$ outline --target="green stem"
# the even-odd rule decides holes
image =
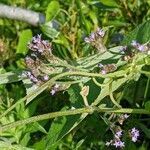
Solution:
[[[149,77],[146,84],[146,88],[144,94],[144,99],[146,99],[149,87],[150,79]]]
[[[150,72],[146,71],[140,70],[140,73],[143,74],[150,76]]]
[[[118,108],[122,108],[121,107],[114,98],[113,96],[112,87],[112,83],[110,83],[109,86],[109,92],[110,98],[113,104],[117,106]]]
[[[11,129],[12,128],[22,125],[24,125],[35,122],[48,119],[64,116],[74,115],[79,114],[88,113],[90,114],[96,111],[96,112],[103,113],[107,112],[108,113],[127,113],[132,114],[130,113],[139,114],[150,114],[150,111],[148,111],[144,109],[134,109],[124,108],[126,109],[120,108],[122,109],[116,108],[106,108],[90,107],[84,107],[86,108],[82,108],[71,110],[62,111],[49,113],[45,114],[32,117],[18,121],[8,124],[5,125],[0,127],[0,132]]]
[[[34,91],[28,95],[21,99],[9,108],[2,114],[1,113],[0,118],[4,117],[7,114],[19,104],[23,102],[28,99],[30,99],[30,101],[32,100],[41,93],[48,87],[51,87],[55,82],[57,80],[60,78],[64,77],[65,76],[72,76],[76,75],[81,76],[96,77],[105,78],[120,77],[123,77],[124,75],[125,74],[121,75],[123,74],[119,74],[116,72],[105,75],[100,74],[96,73],[79,72],[78,72],[66,72],[59,74],[52,78],[41,86]]]
[[[92,78],[93,82],[98,86],[100,87],[104,87],[111,83],[113,80],[111,79],[106,83],[102,83],[102,84],[98,82],[95,78]]]

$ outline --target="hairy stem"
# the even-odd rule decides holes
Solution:
[[[2,114],[1,113],[0,118],[4,117],[7,114],[19,104],[28,99],[32,100],[41,93],[48,87],[51,87],[55,82],[57,80],[65,76],[71,76],[76,75],[80,76],[95,77],[105,78],[120,77],[124,76],[124,74],[122,75],[123,74],[119,74],[116,72],[105,75],[100,74],[96,73],[79,72],[65,72],[60,74],[59,74],[52,78],[44,84],[28,95],[21,99],[9,108]]]
[[[0,127],[0,132],[16,127],[21,125],[25,125],[31,123],[43,120],[54,118],[64,116],[74,115],[79,114],[88,113],[90,114],[94,112],[105,113],[105,112],[110,113],[127,113],[132,114],[130,113],[143,114],[150,114],[150,111],[148,111],[144,109],[134,109],[124,108],[126,109],[120,108],[122,109],[116,108],[107,108],[91,107],[84,107],[86,108],[82,108],[71,110],[62,111],[49,113],[45,114],[32,117],[18,121],[8,124],[5,125]]]

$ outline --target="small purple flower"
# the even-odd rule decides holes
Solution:
[[[137,141],[139,136],[141,136],[139,134],[139,130],[135,128],[132,128],[130,134],[131,132],[131,137],[133,142],[136,142]]]
[[[115,137],[120,138],[122,135],[122,130],[119,130],[121,131],[117,131],[115,134]]]
[[[49,76],[48,75],[44,75],[43,77],[44,81],[45,81],[49,80]]]
[[[119,147],[121,148],[125,146],[124,144],[125,143],[120,140],[115,140],[113,144],[116,148]]]
[[[143,45],[139,45],[137,48],[138,50],[142,52],[143,51],[145,50],[145,46]]]

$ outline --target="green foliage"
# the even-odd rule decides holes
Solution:
[[[125,36],[127,37],[123,40],[123,44],[128,45],[132,42],[133,39],[139,41],[141,43],[145,43],[149,41],[150,41],[150,33],[149,35],[150,31],[150,20],[148,21],[143,23],[137,27],[129,34],[127,35],[129,36]]]
[[[21,31],[19,38],[17,49],[16,53],[17,53],[21,54],[26,55],[28,51],[28,49],[27,45],[30,40],[31,40],[32,36],[32,31],[30,29],[26,29],[26,30]]]
[[[46,20],[49,21],[53,19],[57,14],[59,12],[60,8],[59,2],[55,0],[51,1],[48,5],[46,12]]]
[[[0,19],[1,30],[0,28],[0,102],[0,149],[35,150],[76,149],[110,149],[105,146],[106,141],[111,140],[115,131],[113,127],[118,126],[125,130],[125,136],[121,139],[125,141],[125,150],[134,149],[145,150],[149,148],[150,129],[149,131],[150,98],[149,94],[150,90],[149,82],[150,70],[149,44],[150,40],[150,30],[149,9],[150,3],[146,1],[96,0],[88,0],[84,1],[76,0],[71,1],[67,0],[63,1],[59,0],[31,1],[13,1],[8,0],[7,2],[3,1],[3,3],[19,6],[41,12],[46,14],[46,23],[37,27],[32,27],[26,24],[15,21]],[[32,39],[33,33],[43,34],[45,39],[52,42],[52,54],[40,55],[38,52],[32,56],[34,60],[38,60],[34,71],[39,74],[36,77],[42,82],[36,84],[23,75],[24,71],[31,71],[24,63],[24,55],[33,53],[33,51],[29,51],[27,47],[28,42]],[[98,43],[109,48],[103,53],[98,52],[95,45],[93,46],[84,42],[84,38],[89,36],[91,32],[95,32],[98,26],[102,26],[106,33],[105,38]],[[136,144],[131,141],[131,137],[128,133],[134,126],[139,129],[141,136]],[[99,66],[100,63],[104,65],[115,64],[118,69],[111,71],[103,75]],[[130,45],[133,40],[137,40],[141,45],[146,43],[147,48],[144,52],[138,51]],[[124,113],[130,113],[130,118],[123,121],[123,125],[119,125],[118,116]],[[120,52],[122,45],[129,45],[129,52],[132,51],[133,53]],[[56,91],[55,95],[51,96],[51,91],[57,83],[59,87]],[[42,78],[45,74],[49,76],[49,80],[44,82]]]

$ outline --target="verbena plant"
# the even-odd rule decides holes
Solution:
[[[44,40],[46,37],[39,35],[32,38],[32,31],[29,29],[21,31],[16,53],[19,54],[27,55],[25,59],[15,63],[22,69],[22,62],[26,62],[26,68],[19,70],[11,69],[11,65],[6,69],[15,71],[0,74],[0,79],[2,98],[0,110],[1,111],[0,120],[1,124],[0,131],[1,138],[0,147],[4,149],[50,149],[48,150],[57,149],[111,149],[120,148],[127,149],[148,148],[149,144],[150,132],[148,127],[149,123],[150,106],[149,99],[149,87],[150,43],[150,21],[146,21],[148,17],[148,12],[141,18],[149,3],[145,1],[139,3],[135,1],[133,6],[125,1],[115,1],[109,2],[105,0],[100,2],[96,1],[88,1],[84,3],[79,1],[72,1],[71,6],[69,1],[65,1],[63,5],[67,10],[61,8],[62,2],[54,1],[50,2],[47,8],[46,14],[47,24],[41,26],[42,33],[51,38],[52,42]],[[142,21],[145,21],[125,37],[122,43],[118,42],[118,46],[111,44],[110,39],[110,35],[120,27],[124,30],[130,30]],[[98,28],[98,23],[108,28]],[[8,57],[3,56],[3,62]],[[11,83],[11,88],[5,84]],[[40,9],[39,5],[36,7],[34,9]],[[25,44],[29,41],[28,48]],[[45,5],[43,1],[43,10]],[[24,89],[27,95],[24,95]]]
[[[27,95],[12,105],[5,111],[0,116],[2,120],[15,108],[24,104],[28,106],[37,96],[47,89],[51,95],[55,96],[59,91],[67,92],[70,96],[69,100],[70,104],[65,106],[59,111],[35,116],[31,117],[27,111],[22,120],[14,121],[13,120],[8,124],[3,121],[4,124],[0,127],[1,134],[4,135],[10,130],[29,124],[48,119],[55,118],[52,123],[51,127],[47,134],[44,144],[44,149],[50,149],[56,146],[61,139],[81,123],[88,115],[99,114],[108,127],[108,129],[105,129],[106,134],[110,130],[114,136],[112,139],[108,139],[106,143],[107,146],[118,147],[125,147],[127,139],[130,139],[134,142],[138,142],[140,135],[138,129],[141,126],[133,124],[132,128],[123,128],[123,124],[130,114],[150,114],[149,107],[149,101],[147,100],[149,88],[149,71],[150,53],[149,36],[145,31],[149,32],[150,30],[149,26],[150,22],[149,21],[144,23],[136,29],[123,40],[123,45],[107,49],[103,43],[103,39],[106,31],[100,28],[99,28],[84,39],[86,43],[95,48],[96,52],[83,58],[77,59],[76,61],[68,62],[59,58],[53,54],[54,49],[52,43],[42,39],[41,35],[34,36],[28,45],[30,52],[25,59],[27,69],[23,71],[5,73],[0,75],[0,83],[2,84],[14,82],[22,80],[26,88]],[[147,78],[146,85],[142,87],[145,90],[141,90],[140,97],[137,92],[142,88],[137,86],[134,90],[135,83],[142,82],[143,78]],[[40,128],[45,132],[43,127]]]

